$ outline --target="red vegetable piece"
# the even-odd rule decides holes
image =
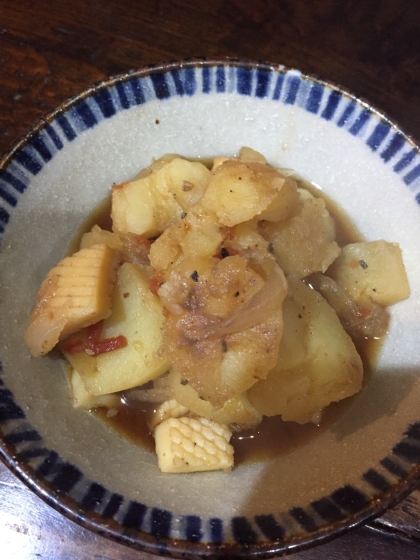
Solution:
[[[126,347],[128,344],[126,337],[120,334],[119,336],[111,338],[105,339],[100,340],[96,342],[89,346],[88,350],[89,354],[95,356],[112,351]]]
[[[87,336],[86,340],[79,340],[68,344],[64,347],[64,351],[70,355],[85,351],[90,355],[95,356],[125,347],[128,345],[126,337],[122,335],[115,337],[107,338],[100,340],[103,327],[103,320],[92,325],[87,328]]]

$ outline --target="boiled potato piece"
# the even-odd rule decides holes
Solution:
[[[113,221],[113,231],[120,233],[132,233],[152,237],[159,235],[169,226],[177,222],[185,211],[202,197],[212,174],[203,164],[197,162],[191,162],[181,158],[174,158],[159,169],[146,176],[136,180],[123,183],[113,188],[111,217]]]
[[[217,410],[211,415],[211,419],[218,423],[229,425],[236,430],[248,430],[258,425],[262,420],[262,416],[251,403],[246,393],[243,393],[228,400],[221,409]]]
[[[278,194],[268,206],[267,208],[258,215],[258,219],[273,222],[281,221],[289,218],[298,209],[301,204],[301,199],[297,187],[297,183],[291,177],[286,177],[282,188]]]
[[[113,249],[120,251],[124,250],[124,245],[123,241],[120,236],[114,233],[107,230],[101,229],[98,225],[94,225],[90,231],[83,234],[80,244],[80,249],[88,248],[94,245],[100,244],[104,244]]]
[[[215,168],[201,203],[204,207],[214,211],[222,224],[231,227],[253,218],[265,210],[281,191],[285,180],[276,170],[264,164],[256,162],[244,162],[236,160],[227,160]]]
[[[272,242],[276,259],[279,265],[287,275],[294,275],[302,278],[314,272],[325,272],[340,253],[340,249],[335,240],[335,225],[326,208],[324,200],[311,197],[303,199],[303,205],[299,213],[286,220],[274,223],[266,222],[263,226],[263,230],[268,239]]]
[[[244,146],[240,150],[238,155],[238,159],[241,161],[248,162],[256,162],[260,163],[265,164],[267,163],[266,158],[260,153],[249,147]]]
[[[221,408],[215,409],[208,401],[204,401],[182,375],[175,371],[171,371],[168,378],[168,386],[177,402],[188,409],[192,413],[198,416],[208,418],[222,424],[232,425],[243,430],[249,429],[257,425],[261,422],[262,418],[261,414],[253,407],[245,393],[237,395],[226,401]]]
[[[63,343],[62,348],[65,356],[73,367],[78,371],[88,392],[94,395],[102,395],[116,392],[142,385],[164,373],[169,367],[166,357],[160,355],[164,318],[162,312],[162,306],[158,298],[150,292],[148,277],[137,264],[125,263],[118,270],[116,283],[112,298],[112,315],[104,321],[101,338],[105,339],[122,335],[126,337],[128,343],[126,347],[94,356],[90,355],[85,351],[70,353],[67,349],[80,338],[86,337],[86,333],[77,333]]]
[[[276,366],[269,373],[266,379],[258,381],[248,392],[249,401],[263,415],[271,416],[280,414],[283,419],[303,423],[311,420],[318,410],[331,403],[353,395],[361,389],[363,376],[363,368],[361,360],[351,339],[344,330],[335,312],[320,295],[296,278],[289,278],[289,292],[283,306],[285,323],[284,334],[280,345],[279,358]]]
[[[110,408],[116,407],[119,403],[119,397],[115,394],[95,396],[88,392],[79,373],[73,369],[69,375],[69,382],[73,407],[88,410],[101,407]]]
[[[409,297],[410,289],[400,247],[397,243],[390,243],[383,240],[350,244],[342,248],[341,256],[332,264],[329,274],[339,285],[343,287],[351,299],[357,303],[361,304],[372,301],[384,306],[392,305]]]
[[[179,404],[185,407],[194,414],[201,417],[210,418],[214,410],[211,403],[200,398],[197,392],[183,375],[175,370],[171,370],[167,380],[167,386],[174,398]]]

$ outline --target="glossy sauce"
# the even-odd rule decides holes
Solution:
[[[235,450],[235,465],[259,461],[287,454],[315,438],[331,426],[350,407],[354,396],[333,404],[324,409],[320,426],[310,423],[301,425],[294,422],[283,422],[280,416],[264,417],[262,422],[252,430],[234,433],[231,442]],[[139,402],[128,398],[129,392],[126,397],[121,396],[119,406],[111,411],[99,409],[93,411],[98,417],[125,438],[149,451],[154,452],[154,438],[148,426],[148,418],[157,405]],[[356,228],[342,210],[321,191],[305,181],[296,178],[299,186],[306,188],[316,196],[324,198],[329,212],[336,224],[336,241],[341,246],[349,243],[361,241],[362,237]],[[91,229],[94,224],[98,224],[101,228],[111,230],[110,207],[110,199],[106,199],[91,215],[75,239],[72,248],[73,252],[78,249],[82,235]],[[354,342],[362,359],[364,367],[364,385],[369,378],[382,344],[382,340],[364,339]]]

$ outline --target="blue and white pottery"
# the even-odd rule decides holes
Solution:
[[[105,536],[151,553],[187,557],[268,557],[305,548],[332,538],[376,515],[406,495],[420,479],[420,173],[420,150],[393,122],[361,100],[333,84],[275,65],[224,60],[174,63],[135,71],[104,81],[67,102],[33,126],[0,162],[0,320],[0,454],[4,461],[36,493],[69,518]],[[31,358],[22,339],[40,282],[55,263],[66,255],[77,230],[109,192],[112,184],[128,180],[155,158],[169,152],[195,158],[236,154],[244,144],[262,152],[271,164],[293,170],[316,185],[341,206],[366,239],[384,239],[401,244],[412,293],[409,299],[392,307],[391,327],[372,375],[364,389],[334,424],[281,457],[237,466],[231,473],[160,474],[155,456],[118,435],[95,416],[72,408],[65,376],[58,357]]]

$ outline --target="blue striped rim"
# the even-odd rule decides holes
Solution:
[[[99,484],[94,482],[89,487],[80,504],[87,509],[98,510],[106,494],[106,490],[103,486]]]
[[[221,519],[217,518],[212,518],[209,520],[210,538],[210,542],[217,544],[221,544],[224,540],[224,532],[223,523]]]
[[[103,511],[102,515],[106,518],[106,517],[110,517],[111,518],[115,516],[123,503],[123,496],[114,493],[111,496]]]
[[[157,508],[153,508],[151,512],[151,534],[159,539],[164,538],[168,538],[171,532],[172,514],[168,511]]]
[[[1,198],[10,205],[10,206],[15,207],[17,203],[17,198],[11,194],[11,193],[0,186],[0,198]]]
[[[130,83],[135,105],[140,105],[142,104],[146,101],[141,82],[139,79],[133,79]]]
[[[61,129],[65,136],[68,141],[70,141],[74,140],[77,136],[77,135],[66,116],[62,115],[59,115],[56,120],[57,123]]]
[[[132,76],[111,86],[96,90],[90,97],[79,99],[27,140],[26,144],[15,152],[12,163],[0,171],[0,204],[0,232],[4,232],[13,209],[36,175],[70,142],[105,119],[110,119],[121,110],[126,110],[154,99],[163,101],[174,96],[192,96],[198,93],[233,93],[263,99],[270,99],[289,105],[296,105],[359,138],[401,177],[402,181],[411,188],[420,180],[419,152],[392,125],[342,92],[317,82],[312,82],[295,72],[278,72],[265,68],[232,67],[220,64],[213,67],[172,69],[165,73],[153,73],[144,77]],[[125,529],[149,530],[156,540],[173,536],[175,523],[172,512],[135,501],[129,501],[94,481],[88,481],[78,467],[65,461],[54,451],[44,447],[41,434],[28,425],[23,409],[16,403],[12,394],[0,378],[0,425],[7,427],[13,421],[14,431],[5,434],[4,441],[15,448],[18,459],[36,466],[36,476],[45,479],[58,491],[74,498],[83,508],[96,511],[104,517],[118,520]],[[230,532],[237,543],[244,546],[258,542],[263,538],[269,541],[281,541],[289,534],[294,523],[306,532],[313,532],[323,526],[322,519],[328,522],[341,521],[349,513],[357,513],[368,506],[370,497],[353,486],[345,486],[303,508],[291,508],[287,514],[290,519],[288,523],[281,524],[273,514],[261,514],[252,519],[240,516],[232,518],[229,528],[217,517],[205,521],[195,514],[183,517],[181,535],[190,542],[207,541],[216,545],[224,542]],[[379,464],[390,476],[402,479],[407,478],[411,466],[420,464],[420,423],[409,427],[402,440],[393,447],[391,455],[382,459]],[[375,496],[389,492],[392,487],[391,482],[374,467],[362,474],[363,481],[368,484]],[[420,204],[420,193],[416,193],[415,200]]]
[[[416,155],[416,151],[414,150],[409,151],[411,152],[406,152],[399,161],[395,164],[394,169],[394,171],[398,173],[402,171],[408,167],[413,161]]]
[[[237,74],[237,90],[239,94],[244,95],[248,95],[248,96],[252,94],[253,76],[252,71],[244,68],[239,68]]]
[[[297,104],[311,114],[319,114],[325,120],[334,122],[336,126],[347,129],[350,134],[363,137],[370,121],[377,118],[372,110],[363,108],[359,110],[356,101],[340,91],[318,82],[312,82],[295,71],[278,72],[264,67],[254,69],[220,64],[213,67],[193,68],[173,68],[166,72],[151,72],[149,76],[142,77],[132,76],[111,86],[100,88],[85,99],[77,99],[67,111],[57,115],[53,123],[46,123],[45,128],[28,140],[26,146],[16,152],[14,160],[23,171],[23,176],[9,180],[3,169],[3,180],[10,183],[18,192],[23,193],[32,175],[37,175],[54,156],[56,152],[62,150],[66,141],[71,142],[80,134],[97,125],[102,119],[110,119],[120,111],[146,102],[150,99],[166,100],[173,96],[192,96],[201,91],[206,94],[213,93],[237,92],[241,95],[252,96],[258,99],[268,98],[289,105]],[[420,182],[420,163],[410,168],[418,153],[415,148],[405,152],[393,166],[393,170],[402,176],[403,182],[412,189]],[[373,152],[377,152],[390,135],[392,125],[380,119],[364,141]],[[391,161],[407,142],[401,133],[395,131],[385,148],[379,154],[384,163]],[[17,203],[17,197],[0,185],[0,197],[13,208]],[[0,225],[4,232],[7,217],[5,210]],[[415,193],[415,199],[418,203],[419,195]],[[341,110],[337,117],[338,108],[342,105]],[[201,89],[197,86],[201,81]]]
[[[52,159],[53,155],[43,139],[40,134],[39,134],[29,141],[29,145],[32,145],[36,152],[41,156],[42,160],[46,163]]]
[[[274,516],[270,514],[271,515],[259,515],[255,517],[256,523],[265,537],[271,541],[280,541],[284,538],[285,534],[285,530],[277,521]]]
[[[284,75],[282,74],[278,74],[273,94],[273,100],[277,101],[278,100],[280,99],[282,92],[283,85],[284,79]]]
[[[326,106],[323,111],[321,115],[325,120],[332,120],[334,116],[341,99],[341,93],[337,91],[331,91],[328,96],[328,100]]]
[[[115,115],[117,111],[113,103],[109,90],[105,90],[101,90],[93,95],[93,97],[100,109],[102,114],[105,118],[109,118]]]
[[[24,169],[28,171],[33,175],[37,175],[41,170],[43,166],[37,157],[33,150],[30,150],[30,144],[16,153],[15,159]]]
[[[167,82],[166,75],[162,74],[151,74],[151,78],[152,82],[155,92],[157,98],[162,100],[163,99],[168,99],[171,95],[169,89],[168,83]]]
[[[293,105],[296,101],[297,96],[299,88],[301,83],[301,79],[296,75],[292,75],[291,77],[287,79],[286,92],[286,96],[284,101],[286,105],[287,104]]]
[[[202,530],[202,521],[200,517],[196,515],[188,515],[185,519],[184,535],[187,541],[194,542],[199,542],[203,540],[204,534]]]
[[[315,501],[311,504],[315,512],[322,517],[325,521],[330,522],[335,522],[343,519],[344,515],[342,512],[329,498],[325,497]]]
[[[61,150],[63,147],[63,143],[60,138],[54,127],[50,124],[47,124],[46,128],[45,129],[47,133],[53,142],[57,150]]]
[[[376,151],[385,139],[390,131],[390,127],[387,123],[381,122],[376,126],[366,143],[372,150],[372,151]]]
[[[404,137],[400,133],[395,133],[390,142],[386,148],[381,154],[382,159],[387,163],[398,153],[400,149],[402,149],[405,143]]]
[[[309,95],[306,102],[306,107],[305,107],[307,111],[312,113],[317,114],[320,108],[320,107],[324,92],[324,88],[318,84],[313,84],[310,89]]]
[[[223,66],[219,66],[216,70],[216,92],[219,93],[224,93],[226,89],[226,76],[225,67]]]
[[[399,464],[390,458],[386,457],[380,461],[381,465],[387,469],[390,473],[399,478],[403,478],[407,476],[407,470],[404,468]]]
[[[210,93],[211,91],[211,77],[210,68],[206,67],[204,67],[202,73],[202,89],[203,93]]]
[[[357,136],[362,130],[367,123],[370,118],[371,114],[371,112],[366,110],[363,110],[357,117],[355,121],[350,128],[349,131],[352,135]]]
[[[81,130],[88,129],[94,127],[98,122],[98,121],[88,102],[86,101],[80,101],[76,106],[75,104],[74,110],[76,114],[76,122],[78,122],[79,126],[83,123]],[[80,117],[80,120],[77,118]]]
[[[356,105],[355,101],[352,100],[347,103],[347,105],[339,119],[337,123],[338,128],[339,127],[344,127],[348,122],[350,118],[355,111],[356,109]]]
[[[257,534],[249,520],[245,517],[239,516],[232,518],[232,530],[235,541],[240,544],[244,545],[248,545],[257,543],[259,539]]]
[[[420,164],[417,164],[408,174],[403,177],[403,181],[404,181],[406,185],[410,185],[420,177]]]
[[[258,70],[257,73],[257,78],[256,76],[257,81],[255,91],[255,96],[259,98],[264,98],[268,96],[269,89],[272,77],[272,75],[270,72],[263,70]]]
[[[25,418],[24,411],[15,403],[12,392],[5,388],[0,388],[0,422],[12,420],[16,420]]]
[[[306,512],[303,508],[296,508],[289,509],[289,513],[293,519],[295,519],[298,523],[304,530],[308,532],[312,532],[317,529],[317,525],[313,517]]]
[[[365,473],[363,474],[363,478],[374,488],[383,493],[386,493],[391,487],[390,482],[383,476],[374,469],[370,469]]]
[[[141,530],[144,518],[146,514],[147,508],[144,504],[134,501],[130,502],[130,503],[126,513],[123,519],[122,524],[127,528],[131,528]]]

